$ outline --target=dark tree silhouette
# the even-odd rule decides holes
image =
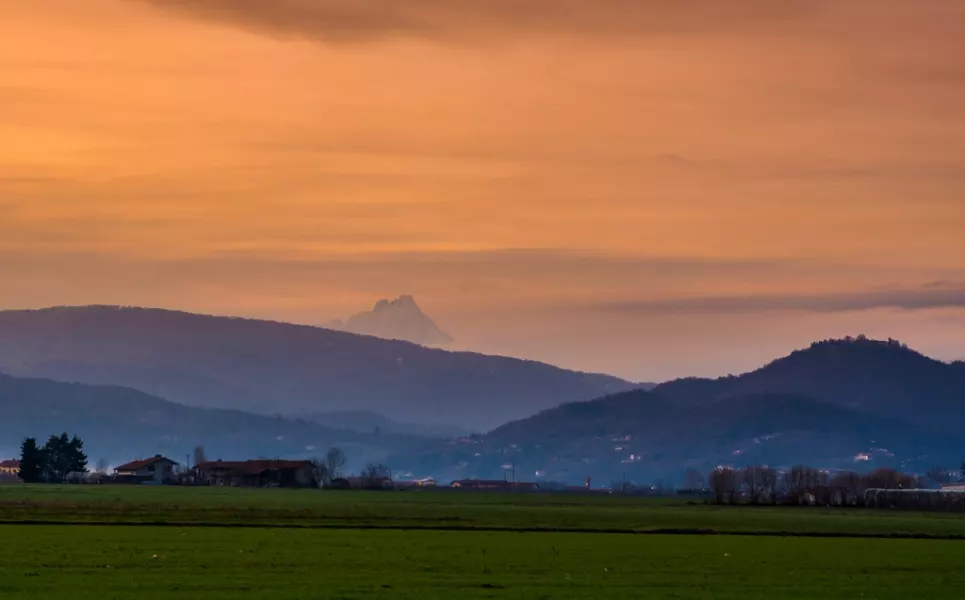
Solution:
[[[78,436],[69,437],[66,431],[59,436],[51,435],[44,448],[46,478],[50,481],[65,482],[68,474],[74,472],[87,472],[87,458],[83,451],[83,442]]]
[[[35,483],[41,481],[44,471],[46,460],[44,450],[38,444],[36,438],[29,437],[24,439],[21,445],[20,468],[19,475],[20,479],[26,483]]]
[[[710,487],[714,492],[717,503],[722,504],[726,502],[734,503],[738,485],[738,475],[734,469],[723,467],[719,467],[712,472],[708,478],[708,482]]]
[[[374,463],[368,463],[363,470],[361,474],[361,478],[365,487],[369,489],[378,489],[382,488],[385,481],[389,479],[389,471],[387,467],[383,465]]]

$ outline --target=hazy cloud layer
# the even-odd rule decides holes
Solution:
[[[831,3],[821,0],[802,2],[787,0],[672,0],[409,0],[136,0],[203,18],[218,20],[270,33],[336,41],[402,37],[441,39],[452,42],[483,37],[529,35],[536,33],[607,37],[676,34],[703,34],[724,31],[783,33],[813,26],[809,19]]]
[[[613,311],[620,313],[647,313],[652,314],[689,313],[728,314],[774,311],[839,312],[868,310],[886,308],[913,310],[944,308],[965,308],[965,285],[948,283],[939,286],[927,284],[918,288],[904,289],[889,289],[817,294],[782,294],[772,295],[699,297],[603,303],[592,306],[592,310]]]

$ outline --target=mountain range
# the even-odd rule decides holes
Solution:
[[[820,342],[747,374],[714,380],[684,379],[657,386],[653,391],[632,391],[585,402],[569,403],[505,425],[484,436],[428,445],[395,459],[398,468],[438,473],[455,478],[501,476],[506,465],[514,465],[517,472],[569,481],[581,481],[587,474],[615,479],[625,477],[648,482],[660,477],[672,479],[690,466],[706,473],[719,464],[791,466],[800,462],[827,468],[865,470],[882,466],[923,471],[932,466],[958,465],[965,456],[965,441],[961,434],[965,408],[965,371],[960,363],[947,364],[926,357],[893,340],[875,341],[861,337]]]
[[[300,415],[349,410],[373,411],[394,420],[486,430],[564,402],[582,400],[634,388],[633,384],[614,377],[569,371],[538,362],[426,348],[419,345],[315,327],[151,309],[108,307],[70,307],[28,311],[0,311],[0,370],[11,375],[48,378],[63,381],[131,387],[185,405],[207,408],[229,408],[263,414]]]
[[[64,430],[87,437],[92,457],[123,458],[160,452],[180,456],[202,443],[213,457],[309,456],[330,445],[344,446],[356,461],[383,460],[398,472],[447,478],[500,477],[510,465],[520,477],[580,482],[588,474],[596,479],[671,480],[690,467],[706,472],[718,464],[790,466],[797,463],[862,470],[883,466],[922,471],[934,466],[958,465],[965,456],[965,362],[945,363],[923,355],[894,340],[878,341],[861,337],[817,342],[746,374],[715,379],[685,378],[648,389],[613,377],[573,372],[529,361],[431,349],[410,343],[312,327],[147,309],[86,307],[0,312],[0,372],[0,452],[28,435],[44,436]]]

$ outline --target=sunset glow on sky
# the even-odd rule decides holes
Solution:
[[[953,0],[635,0],[340,0],[0,0],[0,308],[95,304],[143,305],[318,324],[368,308],[379,298],[411,293],[462,348],[519,356],[644,380],[745,370],[814,339],[857,334],[896,338],[942,358],[965,358],[965,2]]]

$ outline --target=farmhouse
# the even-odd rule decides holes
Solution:
[[[155,455],[154,457],[142,460],[136,460],[119,466],[114,469],[114,478],[117,483],[143,483],[162,484],[174,479],[174,470],[178,463],[161,455]]]
[[[315,468],[311,461],[299,460],[269,460],[225,461],[220,460],[200,463],[194,468],[199,482],[222,486],[275,487],[310,487],[316,485]]]
[[[20,468],[20,460],[6,460],[4,461],[0,461],[0,474],[11,475],[18,475]]]

